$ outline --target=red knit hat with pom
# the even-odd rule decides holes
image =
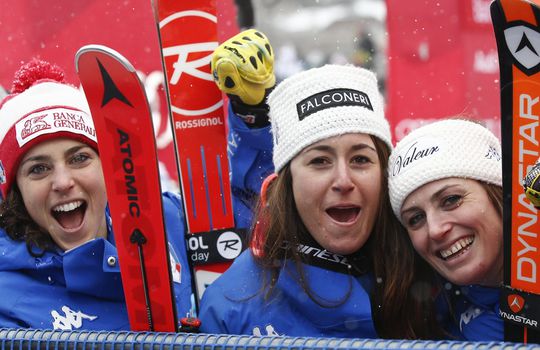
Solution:
[[[16,175],[21,158],[34,146],[46,140],[62,138],[70,138],[87,144],[97,151],[97,142],[95,129],[87,102],[84,95],[81,91],[65,82],[63,71],[57,66],[44,61],[34,59],[20,68],[15,77],[10,95],[6,96],[0,104],[0,189],[4,198],[8,194]]]

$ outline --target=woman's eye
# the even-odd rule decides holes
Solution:
[[[453,208],[458,206],[461,204],[462,200],[463,197],[460,195],[450,195],[446,197],[444,197],[443,202],[443,207],[448,208]]]
[[[419,227],[424,218],[425,217],[423,213],[417,213],[407,218],[405,221],[407,225],[407,228],[414,229]]]
[[[311,159],[309,163],[310,164],[316,165],[320,165],[329,163],[328,159],[327,159],[323,157],[318,157]]]
[[[353,158],[353,162],[355,163],[359,163],[361,164],[371,162],[370,158],[367,157],[363,155],[358,155]]]
[[[70,162],[74,164],[78,164],[83,163],[90,158],[90,156],[84,153],[76,153],[70,160]]]
[[[28,171],[29,174],[32,175],[39,175],[45,173],[49,168],[49,167],[43,164],[38,164],[31,166]]]

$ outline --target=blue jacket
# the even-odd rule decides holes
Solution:
[[[110,217],[107,215],[108,227],[107,239],[98,238],[65,252],[60,250],[45,253],[42,257],[36,258],[28,253],[25,242],[11,240],[0,228],[0,289],[2,297],[0,299],[0,327],[57,329],[62,330],[129,330],[129,325],[118,263],[118,258],[110,223]],[[179,318],[185,315],[190,307],[190,274],[186,259],[183,226],[177,223],[183,221],[182,206],[178,196],[167,192],[163,197],[164,212],[171,254],[180,266],[180,274],[175,273],[174,288]]]
[[[249,249],[237,258],[231,267],[222,276],[206,289],[201,302],[200,318],[202,322],[201,331],[209,333],[263,335],[307,336],[320,337],[348,337],[377,338],[372,320],[370,300],[366,290],[373,282],[368,274],[358,278],[345,274],[304,264],[307,281],[313,292],[325,306],[321,306],[309,298],[297,281],[298,277],[292,263],[286,264],[282,269],[277,282],[274,296],[268,301],[264,300],[261,289],[264,272],[254,259]]]
[[[233,206],[235,214],[235,226],[241,228],[247,228],[251,226],[252,214],[252,209],[260,190],[261,184],[266,177],[273,172],[272,150],[273,148],[270,130],[270,126],[256,129],[251,129],[247,127],[240,117],[237,116],[229,105],[228,120],[229,125],[228,142],[228,151],[231,174],[231,184],[233,195]]]
[[[456,320],[458,323],[459,331],[464,340],[473,341],[504,341],[504,325],[503,321],[499,316],[499,299],[500,293],[499,288],[491,288],[474,285],[464,286],[459,288],[459,294],[452,297]]]

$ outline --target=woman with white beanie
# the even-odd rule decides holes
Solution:
[[[350,66],[327,65],[291,76],[279,84],[268,97],[274,149],[273,158],[276,174],[264,184],[251,245],[220,278],[207,288],[202,298],[200,315],[202,332],[236,334],[375,338],[381,336],[399,338],[437,337],[433,311],[425,308],[409,292],[412,282],[414,263],[414,253],[401,254],[401,237],[388,233],[401,228],[391,211],[386,186],[387,160],[392,146],[389,126],[383,112],[383,104],[374,74],[367,70]],[[398,295],[391,299],[387,295]]]
[[[3,201],[0,205],[0,304],[0,327],[70,330],[130,330],[111,221],[108,211],[105,185],[93,122],[84,94],[76,88],[66,83],[61,68],[39,60],[33,60],[26,64],[17,72],[11,93],[0,104],[0,185]],[[190,308],[190,276],[186,258],[183,228],[179,196],[164,194],[163,199],[171,255],[182,268],[182,275],[176,274],[174,286],[179,314],[184,315]]]
[[[423,126],[414,130],[398,143],[389,160],[389,187],[391,204],[394,212],[407,230],[414,249],[448,282],[444,287],[451,301],[458,331],[466,340],[503,340],[503,321],[499,317],[499,287],[503,280],[502,178],[501,148],[499,140],[488,130],[479,124],[466,120],[448,119]]]

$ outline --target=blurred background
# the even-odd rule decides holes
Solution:
[[[458,115],[479,121],[489,127],[496,135],[500,136],[499,113],[499,71],[496,45],[490,15],[491,0],[442,0],[436,1],[414,0],[409,1],[385,0],[252,0],[255,26],[267,33],[272,40],[277,57],[276,70],[278,78],[282,78],[299,70],[328,63],[352,63],[375,71],[379,79],[380,87],[386,99],[387,116],[393,127],[396,142],[412,129],[422,124],[442,117]]]
[[[386,60],[385,55],[387,42],[386,27],[386,3],[382,0],[321,0],[317,1],[301,0],[296,1],[278,0],[253,0],[255,26],[265,32],[272,40],[277,57],[276,66],[277,78],[281,79],[293,73],[307,68],[320,66],[326,63],[335,63],[339,64],[352,63],[375,71],[383,82],[386,76]]]

